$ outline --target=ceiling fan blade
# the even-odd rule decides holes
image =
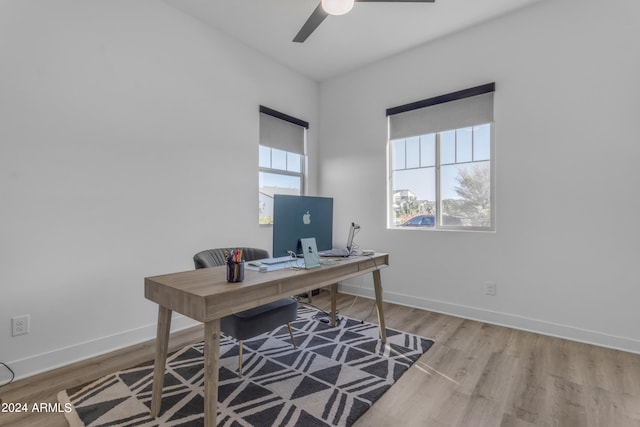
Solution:
[[[321,6],[321,4],[318,5],[293,40],[293,42],[302,43],[308,38],[311,34],[323,21],[328,15]]]

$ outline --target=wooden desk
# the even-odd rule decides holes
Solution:
[[[386,343],[386,336],[382,302],[382,289],[379,269],[388,266],[388,254],[376,254],[372,256],[349,257],[334,264],[308,270],[298,269],[286,269],[263,273],[245,269],[245,281],[237,283],[227,283],[225,266],[215,267],[145,278],[145,297],[159,305],[151,413],[156,418],[160,410],[172,311],[177,312],[204,323],[204,357],[205,375],[204,379],[205,427],[215,427],[217,414],[220,324],[220,318],[230,314],[256,307],[276,300],[330,285],[331,295],[331,323],[335,326],[337,282],[372,272],[373,277],[381,341]]]

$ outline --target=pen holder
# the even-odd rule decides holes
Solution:
[[[234,282],[240,282],[244,280],[244,262],[227,262],[227,282],[233,283]]]

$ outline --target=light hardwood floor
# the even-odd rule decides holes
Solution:
[[[384,303],[387,328],[397,329],[431,338],[436,343],[375,405],[358,420],[356,427],[383,426],[597,426],[609,427],[640,426],[640,355],[583,344],[392,304]],[[0,389],[0,398],[7,402],[55,402],[57,391],[83,383],[117,370],[136,365],[152,358],[154,345],[150,342],[61,369],[16,382]],[[339,294],[338,305],[341,315],[376,323],[372,300]],[[47,427],[67,426],[61,414],[32,414],[24,418],[0,414],[0,425]],[[196,328],[171,339],[173,349],[201,340],[202,328]],[[329,295],[323,291],[312,303],[325,310],[329,307]]]

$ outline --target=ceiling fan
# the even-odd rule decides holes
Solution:
[[[303,43],[311,34],[324,20],[328,15],[342,15],[348,13],[353,7],[355,1],[364,2],[410,3],[434,2],[436,0],[322,0],[315,9],[307,20],[293,40],[292,42]]]

